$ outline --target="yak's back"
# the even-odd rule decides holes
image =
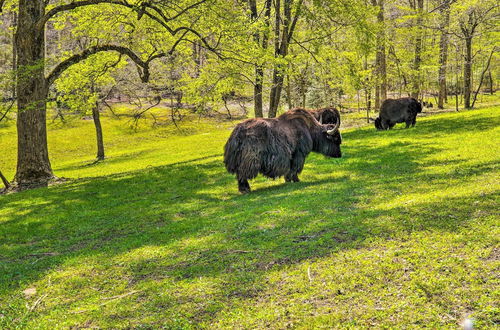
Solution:
[[[319,123],[310,111],[302,108],[296,108],[286,112],[277,118],[281,122],[288,123],[291,125],[295,126],[298,124],[303,123],[307,129],[311,129],[318,126]]]
[[[409,97],[394,99],[385,99],[381,106],[381,111],[407,110],[416,113],[421,112],[422,108],[421,104],[415,98]]]

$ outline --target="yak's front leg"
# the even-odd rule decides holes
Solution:
[[[291,161],[290,167],[290,171],[285,175],[285,181],[288,182],[300,182],[298,175],[303,169],[305,158],[301,153],[296,153],[293,157]]]
[[[381,124],[383,130],[388,130],[392,128],[390,120],[383,120],[382,119]]]
[[[409,118],[405,120],[406,127],[404,128],[408,128],[412,125],[413,119],[413,118]]]

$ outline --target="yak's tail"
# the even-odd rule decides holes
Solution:
[[[378,116],[375,120],[374,124],[375,124],[376,129],[381,130],[383,129],[381,122],[381,118],[379,117]]]
[[[256,177],[261,166],[262,141],[258,141],[253,135],[247,135],[247,129],[238,125],[231,135],[224,148],[224,160],[225,166],[228,172],[237,175],[238,179],[251,179]]]

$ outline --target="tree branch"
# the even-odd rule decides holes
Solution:
[[[37,25],[38,29],[39,28],[46,24],[47,21],[59,13],[66,11],[72,10],[80,7],[92,5],[96,5],[104,3],[119,5],[124,6],[128,8],[137,8],[137,6],[130,4],[125,0],[80,0],[82,1],[77,1],[66,4],[61,5],[53,8],[46,13],[43,18]]]
[[[487,61],[487,63],[481,75],[479,83],[476,91],[474,94],[473,102],[472,103],[471,108],[473,108],[475,104],[477,97],[483,82],[485,73],[487,72],[490,66],[491,60],[493,56],[496,51],[496,47],[493,47],[492,51],[491,51]]]
[[[294,18],[287,34],[288,38],[287,42],[289,43],[292,38],[298,19],[301,13],[301,9],[303,1],[304,0],[300,0],[297,5]]]
[[[110,51],[114,51],[127,56],[137,64],[140,77],[143,82],[149,82],[149,64],[154,59],[166,56],[165,52],[148,57],[148,60],[144,61],[130,49],[122,46],[114,45],[103,45],[101,46],[94,46],[84,50],[81,54],[76,54],[65,60],[56,66],[46,79],[49,86],[67,69],[71,66],[84,60],[90,56],[101,52]]]

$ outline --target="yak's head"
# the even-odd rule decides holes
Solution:
[[[423,106],[430,107],[430,103],[424,102],[419,102],[417,99],[413,98],[412,97],[413,108],[415,109],[417,113],[421,113],[423,109]]]
[[[322,154],[329,157],[338,158],[342,156],[340,146],[342,142],[342,138],[339,131],[340,123],[340,119],[341,118],[337,117],[336,124],[330,124],[322,125],[316,137],[313,142],[314,143],[313,150]]]
[[[340,121],[340,114],[338,110],[332,107],[329,107],[321,109],[315,111],[315,116],[318,121],[322,124],[336,124],[339,119]]]
[[[376,129],[381,130],[383,129],[381,122],[381,118],[379,117],[378,116],[375,120],[374,124],[375,124]]]

